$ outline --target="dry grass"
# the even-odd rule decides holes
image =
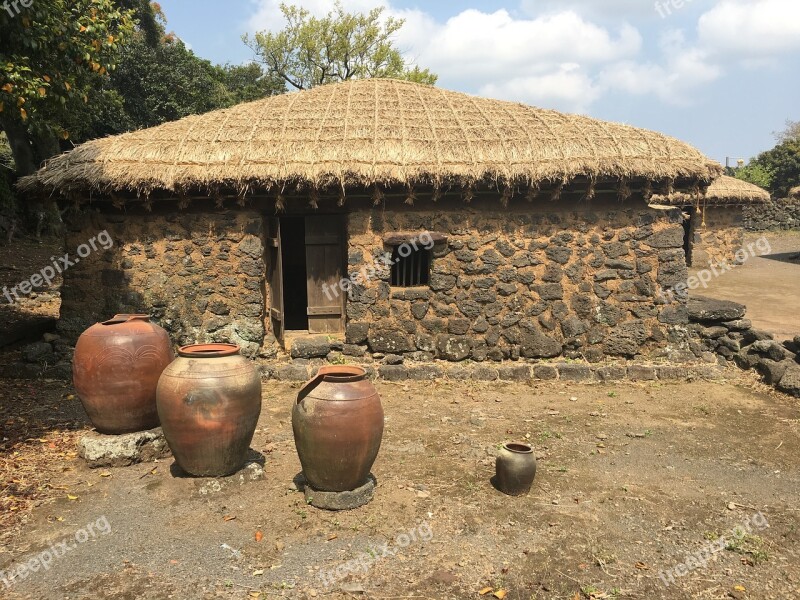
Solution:
[[[0,403],[4,417],[0,423],[0,540],[4,540],[16,524],[28,517],[33,507],[53,498],[66,495],[65,489],[59,482],[60,474],[71,468],[77,457],[76,442],[86,427],[79,403],[70,393],[70,385],[60,382],[40,382],[3,380],[4,393]]]
[[[705,196],[698,196],[677,192],[667,196],[655,195],[652,199],[653,203],[681,206],[681,205],[701,203],[714,206],[729,205],[754,204],[768,202],[771,198],[769,192],[760,187],[730,176],[722,176],[714,181],[707,189]]]
[[[289,186],[322,190],[331,188],[408,185],[465,186],[488,181],[498,185],[535,186],[547,182],[568,182],[574,178],[629,180],[638,179],[661,183],[680,180],[687,190],[712,181],[722,169],[688,144],[655,132],[519,104],[470,96],[420,84],[394,80],[372,79],[343,82],[268,98],[134,132],[89,142],[50,161],[39,173],[21,181],[20,188],[26,192],[51,193],[133,191],[146,194],[154,190],[172,191],[234,189],[240,194],[254,189],[283,190]]]

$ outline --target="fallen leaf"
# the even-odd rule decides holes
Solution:
[[[73,501],[79,500],[77,496],[70,495],[68,494],[67,496],[68,500]]]
[[[332,534],[327,537],[327,541],[331,541],[338,538],[338,535],[336,534]]]
[[[486,587],[479,591],[479,595],[483,596],[493,591],[493,588],[489,587]]]
[[[263,534],[262,531],[258,530],[255,534],[255,541],[257,542],[261,542],[263,538]]]
[[[252,574],[252,576],[260,576],[264,574],[264,570],[262,569],[258,569],[260,570],[255,570]]]
[[[100,477],[105,478],[111,477],[112,475],[112,474],[108,472],[105,472],[100,474]]]
[[[736,591],[744,592],[746,589],[745,587],[740,585],[736,585],[733,589]]]
[[[229,515],[228,516],[224,516],[224,521],[226,522],[231,521],[236,519],[238,517]]]
[[[642,570],[649,570],[650,567],[644,563],[640,561],[634,564],[635,568]]]
[[[507,593],[507,591],[503,589],[501,589],[494,593],[493,596],[497,598],[498,600],[502,600],[506,597]]]

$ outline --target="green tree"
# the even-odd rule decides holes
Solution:
[[[123,125],[125,129],[135,129],[152,126],[179,119],[191,114],[197,114],[232,105],[231,96],[226,88],[222,69],[205,60],[199,58],[180,40],[170,36],[152,49],[143,37],[137,36],[124,50],[118,69],[113,73],[110,84],[122,99],[126,121]]]
[[[222,69],[223,82],[231,95],[234,104],[247,102],[286,92],[284,79],[273,73],[266,73],[260,64],[254,62],[246,65],[225,65]]]
[[[242,40],[253,50],[270,73],[280,77],[295,89],[307,89],[317,85],[356,78],[390,77],[407,79],[433,85],[438,78],[428,70],[409,66],[392,43],[392,37],[404,24],[404,20],[392,18],[382,19],[383,8],[376,8],[366,13],[347,13],[337,0],[335,9],[323,18],[312,17],[308,10],[293,5],[281,4],[281,10],[286,20],[286,26],[279,32],[258,32],[253,39],[245,35]]]
[[[34,2],[29,8],[21,7],[17,15],[13,10],[0,12],[0,74],[0,127],[7,134],[19,176],[34,172],[39,162],[59,151],[57,136],[68,137],[64,122],[73,111],[81,111],[81,106],[90,102],[103,80],[115,68],[120,49],[134,30],[134,12],[120,8],[110,0],[50,0],[46,2]]]
[[[733,175],[739,179],[753,184],[766,189],[770,189],[772,185],[773,173],[763,166],[754,162],[745,166],[737,168],[733,171]]]
[[[790,189],[800,183],[800,137],[781,142],[774,148],[758,155],[750,164],[762,168],[772,174],[769,189],[773,196],[782,198],[787,196]]]

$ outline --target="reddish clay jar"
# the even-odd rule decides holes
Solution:
[[[73,383],[86,412],[97,431],[104,434],[123,434],[151,429],[158,426],[159,422],[156,405],[156,386],[161,373],[174,358],[171,342],[165,330],[151,322],[149,315],[137,314],[118,314],[109,320],[92,326],[80,336],[75,349],[73,361]]]
[[[366,483],[380,447],[384,425],[384,415],[379,395],[362,368],[347,366],[327,366],[321,368],[315,377],[302,388],[293,407],[292,422],[296,447],[306,480],[314,490],[337,492],[355,490]]]
[[[239,346],[231,344],[203,344],[186,346],[179,349],[177,359],[162,372],[157,389],[157,405],[163,431],[177,463],[185,472],[197,476],[225,476],[236,472],[244,466],[261,410],[262,385],[260,375],[252,362],[241,356]]]

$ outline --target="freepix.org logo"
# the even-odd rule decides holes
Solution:
[[[4,10],[8,13],[12,19],[21,13],[22,9],[30,8],[33,4],[33,0],[5,0],[0,6]]]
[[[26,296],[31,293],[34,289],[52,285],[56,277],[89,256],[93,252],[110,249],[114,243],[108,231],[105,230],[79,246],[76,250],[77,257],[71,258],[69,253],[59,258],[51,257],[52,264],[46,266],[29,278],[10,288],[4,285],[2,292],[9,303],[13,304],[21,299],[21,295]]]
[[[101,535],[105,536],[111,533],[111,526],[106,516],[101,516],[95,521],[88,524],[75,532],[73,536],[56,543],[29,559],[21,561],[13,568],[0,572],[0,582],[6,589],[10,589],[13,584],[26,579],[41,570],[48,571],[55,560],[61,558],[81,545]]]

